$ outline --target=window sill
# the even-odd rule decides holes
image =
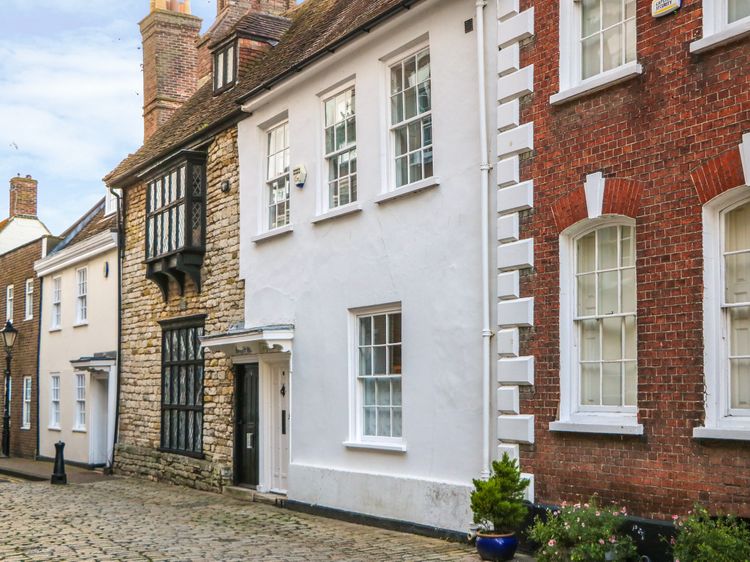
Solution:
[[[88,431],[84,428],[73,428],[72,431],[74,433],[82,433],[84,434]]]
[[[61,432],[62,431],[60,427],[52,426],[48,426],[48,428],[47,429],[51,431]]]
[[[330,210],[314,217],[311,221],[314,225],[320,223],[336,218],[363,211],[360,202],[354,202]]]
[[[638,436],[643,435],[644,429],[642,424],[635,423],[635,419],[631,422],[625,419],[620,423],[604,419],[593,419],[589,421],[554,421],[549,424],[549,430],[555,432],[564,432],[594,434],[623,435],[631,435]]]
[[[550,104],[557,105],[565,103],[591,94],[610,87],[636,77],[643,73],[643,67],[635,61],[593,77],[575,86],[562,90],[550,97]]]
[[[76,328],[88,326],[88,322],[87,321],[85,322],[77,323],[73,325],[73,328]]]
[[[293,226],[294,225],[290,224],[283,227],[278,228],[259,234],[252,238],[252,242],[257,243],[286,234],[293,232]]]
[[[750,427],[749,425],[746,429],[730,428],[708,427],[695,427],[693,430],[693,438],[698,439],[727,440],[746,441],[750,441]]]
[[[52,327],[54,328],[50,328],[49,331],[51,333],[55,332],[59,332],[63,330],[62,329],[61,327]]]
[[[31,317],[26,317],[25,316],[24,321],[29,321],[33,320],[33,316]]]
[[[31,426],[29,425],[25,425],[20,427],[20,430],[24,431],[28,431],[31,430]]]
[[[348,449],[369,450],[390,452],[399,453],[407,453],[406,444],[404,443],[399,444],[395,443],[378,443],[372,442],[350,441],[346,441],[342,444]]]
[[[700,54],[742,38],[750,34],[750,18],[743,21],[737,22],[720,31],[695,41],[690,44],[690,52],[693,54]]]
[[[433,177],[421,180],[379,195],[375,198],[375,202],[379,204],[385,203],[395,199],[420,192],[440,185],[440,179],[437,177]]]

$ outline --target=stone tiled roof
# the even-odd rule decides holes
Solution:
[[[330,52],[348,40],[374,27],[381,21],[421,0],[307,0],[285,14],[292,23],[278,44],[265,55],[240,71],[236,86],[214,97],[211,81],[198,90],[139,150],[122,161],[104,180],[110,185],[120,187],[129,185],[129,176],[149,166],[180,148],[184,148],[207,132],[225,127],[241,116],[239,98],[259,91],[290,73],[299,71],[312,61]]]
[[[254,12],[251,12],[242,17],[237,23],[234,29],[221,38],[215,40],[212,44],[218,43],[230,35],[237,34],[241,36],[247,36],[271,41],[275,43],[280,41],[291,25],[291,20],[287,18]]]
[[[73,245],[89,239],[103,232],[115,230],[117,226],[115,213],[105,216],[105,199],[101,199],[97,204],[60,235],[61,240],[50,254],[55,253]]]

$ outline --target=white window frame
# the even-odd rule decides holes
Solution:
[[[75,275],[76,287],[76,326],[86,325],[88,322],[88,274],[87,267],[76,269]]]
[[[404,331],[403,310],[399,303],[349,310],[349,346],[350,400],[350,424],[349,439],[343,444],[349,448],[360,448],[401,452],[406,452],[406,426],[404,414],[404,379],[405,367],[404,342],[406,338]],[[397,314],[401,314],[401,350],[402,372],[400,376],[401,382],[402,401],[401,405],[402,417],[401,437],[371,436],[364,435],[363,426],[363,392],[358,375],[359,371],[359,321],[361,317],[385,314]]]
[[[22,424],[21,429],[27,430],[31,428],[31,412],[32,390],[32,378],[27,376],[23,378],[23,389],[22,398],[23,402],[22,407]]]
[[[6,287],[6,320],[12,322],[13,322],[14,304],[14,286],[15,285],[11,284]]]
[[[27,279],[25,283],[25,320],[29,320],[33,319],[33,306],[34,284],[34,279]]]
[[[559,420],[551,422],[549,426],[551,431],[565,431],[587,433],[638,435],[643,434],[643,426],[637,422],[637,407],[624,407],[614,411],[592,410],[580,407],[579,402],[580,385],[578,363],[578,335],[573,323],[576,316],[576,241],[581,237],[593,231],[610,226],[628,226],[635,227],[635,221],[627,216],[610,215],[593,219],[586,219],[566,229],[559,237],[560,280],[560,397]]]
[[[52,297],[51,302],[52,306],[51,313],[51,319],[50,330],[58,330],[61,328],[62,312],[61,306],[62,296],[62,277],[59,276],[52,279]]]
[[[702,38],[689,44],[691,53],[700,53],[725,44],[750,34],[750,17],[746,17],[731,23],[728,20],[728,0],[703,0],[702,5],[703,19],[703,34]]]
[[[582,5],[580,1],[574,0],[560,0],[559,41],[560,56],[559,61],[559,92],[550,97],[551,104],[562,103],[611,86],[639,75],[643,73],[642,65],[638,63],[637,32],[636,30],[636,56],[635,60],[582,80],[581,23],[581,16]]]
[[[52,374],[50,378],[50,408],[49,429],[59,430],[61,426],[60,392],[60,374]]]
[[[263,130],[264,148],[264,164],[262,168],[264,177],[263,188],[263,203],[260,207],[263,214],[263,219],[261,224],[265,225],[264,232],[274,232],[288,229],[292,225],[291,214],[292,174],[291,165],[291,137],[290,122],[287,117],[269,126]],[[269,162],[272,155],[270,152],[270,137],[272,133],[282,127],[287,127],[287,135],[289,138],[285,148],[273,154],[276,155],[285,150],[289,153],[289,170],[272,178],[269,177]],[[271,205],[270,201],[271,185],[276,181],[286,176],[288,177],[289,187],[289,196],[287,200],[287,206],[288,218],[285,224],[281,225],[272,226],[270,218],[270,211]]]
[[[323,162],[321,180],[320,201],[318,206],[319,214],[339,211],[357,206],[359,197],[358,173],[359,163],[357,158],[357,170],[348,176],[357,180],[356,194],[348,203],[331,206],[330,201],[331,182],[329,172],[330,160],[335,157],[348,152],[355,151],[357,157],[359,156],[358,147],[358,135],[354,142],[346,145],[340,149],[327,152],[326,147],[326,118],[325,107],[328,102],[351,90],[355,97],[355,110],[353,116],[356,129],[358,124],[357,117],[356,102],[357,88],[354,80],[349,80],[333,90],[329,90],[320,96],[321,102],[321,142],[323,157]]]
[[[116,191],[119,196],[122,193],[120,189],[111,189],[107,188],[105,198],[105,217],[115,213],[117,211],[118,201],[118,197],[113,194],[112,191]]]
[[[437,161],[435,147],[435,90],[433,50],[428,39],[422,39],[413,45],[401,50],[383,60],[385,77],[385,116],[387,128],[387,180],[383,196],[392,193],[397,194],[416,191],[439,184],[437,173]],[[430,55],[430,86],[431,98],[430,109],[394,125],[392,121],[391,78],[391,69],[424,50],[428,51]],[[420,152],[430,147],[432,151],[432,174],[415,181],[400,186],[396,185],[396,153],[395,130],[410,122],[419,121],[427,117],[431,117],[431,135],[432,141],[430,145],[422,145]],[[383,198],[382,196],[375,200],[380,203]]]
[[[86,377],[84,373],[75,373],[75,385],[73,390],[74,394],[75,410],[75,414],[73,430],[78,432],[82,432],[86,431]]]
[[[694,428],[693,436],[697,438],[706,438],[750,440],[750,415],[733,415],[729,408],[730,388],[727,367],[729,348],[725,314],[723,305],[724,297],[724,266],[723,251],[724,229],[723,214],[739,205],[750,201],[750,187],[746,185],[729,190],[709,201],[703,208],[704,287],[704,365],[706,390],[705,395],[705,419],[704,426]]]

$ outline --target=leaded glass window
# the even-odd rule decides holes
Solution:
[[[332,209],[353,202],[357,200],[357,158],[355,89],[351,88],[324,101],[325,119],[325,155],[328,171],[328,208]]]
[[[189,321],[179,324],[167,324],[163,325],[162,346],[162,398],[161,447],[166,450],[191,455],[202,455],[204,387],[204,359],[199,337],[203,336],[203,324]]]
[[[576,285],[577,301],[574,322],[578,337],[578,363],[580,387],[580,404],[582,409],[618,411],[636,406],[637,390],[637,350],[635,248],[635,229],[630,226],[606,226],[576,239]]]

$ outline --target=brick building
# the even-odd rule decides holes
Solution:
[[[499,1],[498,97],[498,263],[499,451],[519,452],[523,470],[534,475],[535,501],[554,504],[593,496],[624,503],[638,516],[666,520],[700,502],[714,510],[750,516],[750,375],[747,364],[747,297],[748,202],[750,198],[750,4],[723,0],[686,1],[678,11],[655,18],[649,2],[626,1],[599,13],[601,2]],[[507,392],[518,401],[499,404]]]
[[[10,456],[33,457],[37,452],[37,380],[40,302],[41,283],[34,273],[34,262],[44,257],[51,242],[49,232],[37,217],[37,182],[29,176],[11,178],[10,183],[10,217],[3,222],[0,237],[3,250],[0,254],[0,316],[4,324],[8,319],[19,332],[14,346],[11,370],[10,430]],[[3,350],[3,373],[5,355]],[[4,381],[0,386],[4,388]]]
[[[239,86],[250,79],[247,66],[276,43],[288,26],[288,20],[274,15],[291,7],[291,0],[219,2],[216,22],[199,38],[200,20],[190,14],[189,2],[152,1],[151,12],[141,23],[144,45],[144,146],[125,160],[106,179],[109,186],[123,190],[124,255],[122,265],[121,387],[118,441],[114,465],[121,472],[217,491],[232,481],[234,370],[224,354],[201,351],[199,339],[203,334],[225,333],[243,321],[243,284],[239,277],[239,206],[236,122],[242,114],[236,101]]]

